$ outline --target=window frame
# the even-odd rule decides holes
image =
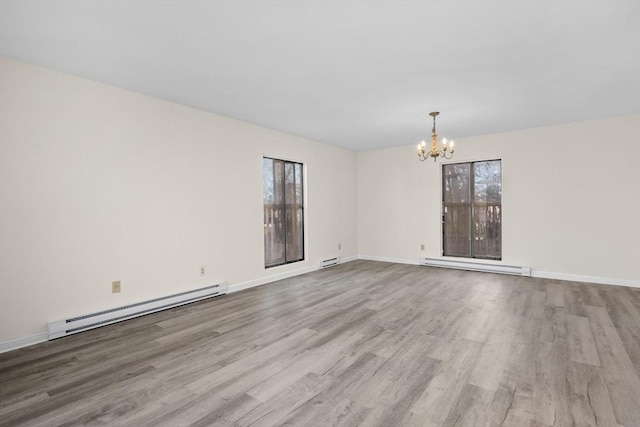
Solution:
[[[306,260],[306,204],[306,169],[305,164],[299,161],[281,158],[267,155],[263,155],[262,157],[263,191],[262,201],[263,207],[263,246],[264,250],[263,257],[263,264],[265,269],[277,267],[304,261]],[[286,172],[286,165],[289,164],[294,166],[299,165],[301,178],[300,206],[301,212],[300,219],[301,223],[300,227],[301,241],[301,257],[289,260],[287,257],[287,240],[286,235],[287,231],[286,194],[286,190],[283,190],[282,201],[284,206],[283,210],[285,219],[284,230],[285,235],[283,239],[284,247],[283,251],[284,255],[284,262],[267,265],[267,250],[265,242],[266,237],[264,215],[265,204],[264,201],[264,160],[269,160],[283,162],[283,176]],[[284,187],[287,184],[284,175],[282,181]]]
[[[503,211],[503,204],[504,160],[498,157],[487,159],[446,162],[441,163],[440,172],[441,195],[440,202],[441,244],[441,256],[446,257],[468,259],[483,261],[503,261],[503,241],[502,237]],[[473,241],[475,234],[475,227],[473,226],[475,214],[475,179],[470,179],[469,184],[470,191],[469,212],[470,212],[469,219],[470,224],[469,229],[470,234],[469,247],[470,256],[445,254],[445,166],[468,164],[470,165],[470,177],[473,178],[476,163],[495,162],[500,162],[500,257],[486,256],[479,256],[474,254]]]

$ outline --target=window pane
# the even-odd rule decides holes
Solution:
[[[287,262],[301,260],[303,257],[302,232],[303,234],[301,217],[300,213],[301,209],[301,197],[298,197],[302,177],[297,175],[297,164],[288,162],[285,165],[285,178],[286,182],[285,187],[285,198],[287,225],[286,234],[286,256]]]
[[[297,236],[294,243],[296,248],[293,254],[295,260],[300,260],[304,259],[304,230],[303,223],[304,225],[303,198],[303,171],[302,164],[296,162],[295,167],[295,195],[296,199],[295,210],[295,218],[293,226],[297,231]]]
[[[284,162],[277,160],[265,158],[263,162],[264,180],[264,218],[265,240],[265,266],[271,266],[281,264],[285,262],[285,222],[284,207],[283,180]]]
[[[470,188],[470,164],[466,163],[464,164],[452,164],[443,166],[444,220],[444,225],[443,254],[449,256],[471,256],[471,250],[470,209],[471,205]]]
[[[263,158],[264,194],[263,198],[264,208],[265,267],[270,267],[304,259],[303,194],[303,172],[302,164],[274,159]]]
[[[474,225],[473,253],[476,258],[501,259],[501,163],[497,161],[478,162],[474,163],[474,207],[473,211]]]

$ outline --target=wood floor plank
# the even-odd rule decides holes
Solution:
[[[588,318],[579,316],[567,315],[567,336],[569,345],[570,359],[574,362],[589,364],[595,366],[601,366],[600,360],[598,354]]]
[[[636,372],[616,329],[607,312],[604,308],[596,307],[586,307],[593,332],[599,355],[602,361],[602,368],[603,378],[606,383],[609,392],[617,423],[625,426],[637,424],[640,419],[640,380],[640,374]]]
[[[629,288],[359,260],[225,296],[183,306],[0,355],[0,426],[59,426],[66,425],[127,426],[417,426],[639,426],[640,415],[640,290]]]
[[[312,349],[307,349],[288,364],[283,371],[274,373],[268,380],[258,385],[247,392],[251,396],[257,400],[263,402],[267,402],[275,397],[302,378],[316,371],[324,372],[334,366],[338,361],[344,357],[343,351],[352,346],[361,340],[362,335],[358,334],[342,334],[330,341],[326,341],[321,347],[315,347],[315,343],[311,342]]]
[[[536,376],[534,385],[533,404],[534,421],[542,425],[553,426],[564,426],[571,425],[572,417],[570,403],[570,390],[567,377],[569,356],[568,351],[568,344],[564,338],[558,338],[552,343],[545,342],[540,345],[536,360]]]
[[[499,384],[490,409],[492,416],[492,425],[516,425],[520,424],[524,425],[531,424],[535,420],[533,393],[536,376],[536,367],[535,369],[538,341],[521,341],[515,340],[512,345],[509,359],[500,379]]]
[[[278,425],[285,417],[306,402],[317,395],[325,389],[331,381],[330,377],[319,376],[313,373],[309,373],[304,376],[291,383],[292,384],[267,402],[260,405],[247,413],[237,420],[237,424],[241,426],[249,426],[256,427],[261,426],[265,427]]]
[[[451,347],[451,357],[442,361],[436,374],[420,397],[416,401],[411,409],[414,414],[428,414],[428,418],[423,421],[436,425],[442,424],[456,406],[460,395],[468,380],[470,374],[481,351],[482,344],[462,339],[450,343]]]
[[[370,353],[364,353],[345,371],[337,377],[333,377],[328,387],[322,392],[299,407],[283,420],[283,425],[293,425],[297,426],[308,425],[321,425],[325,426],[338,425],[358,425],[356,424],[346,424],[347,420],[351,420],[361,422],[371,410],[355,403],[353,399],[364,391],[364,387],[376,372],[387,360]]]
[[[601,374],[601,369],[580,363],[570,363],[569,367],[568,378],[569,385],[571,392],[571,409],[575,425],[589,426],[608,426],[615,427],[619,424],[617,424],[610,396]]]
[[[481,352],[470,375],[469,383],[485,389],[486,390],[496,391],[502,374],[506,367],[516,331],[515,328],[508,326],[508,323],[503,323],[495,328],[495,330],[483,345]]]
[[[547,297],[546,304],[550,306],[559,307],[565,307],[564,290],[561,284],[554,283],[550,283],[547,285],[547,289],[546,293]]]
[[[467,383],[463,388],[457,401],[456,405],[441,425],[444,427],[463,426],[470,427],[487,425],[489,422],[489,413],[488,409],[491,403],[493,393],[485,389]]]
[[[309,329],[301,329],[278,341],[232,363],[199,378],[192,382],[187,384],[187,388],[196,393],[205,393],[212,388],[234,381],[240,376],[245,374],[249,370],[262,367],[264,363],[279,357],[287,350],[299,344],[301,340],[308,338],[317,333]]]
[[[625,288],[626,292],[608,292],[606,297],[608,312],[610,317],[631,360],[635,367],[636,372],[640,372],[640,310],[633,293],[629,288]]]

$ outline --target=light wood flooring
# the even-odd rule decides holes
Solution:
[[[132,320],[0,355],[0,425],[213,426],[596,426],[640,427],[640,289],[567,282],[356,260],[343,265]]]

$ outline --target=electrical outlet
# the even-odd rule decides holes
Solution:
[[[201,266],[200,269],[200,276],[205,276],[206,274],[206,270],[205,266]]]
[[[423,250],[421,251],[425,250],[425,244],[420,244],[420,250]]]
[[[119,281],[113,281],[112,284],[112,293],[119,293],[121,290],[121,282]]]

